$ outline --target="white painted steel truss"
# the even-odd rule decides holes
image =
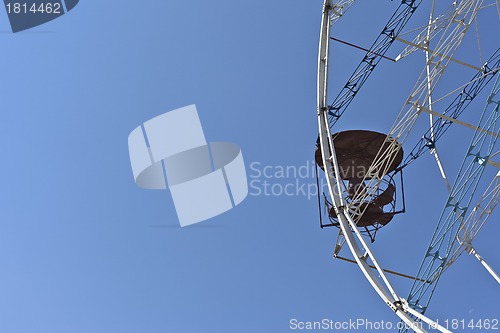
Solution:
[[[409,45],[395,60],[400,60],[418,50],[423,50],[426,55],[426,65],[376,157],[365,176],[366,191],[358,191],[352,200],[345,200],[346,187],[341,177],[330,129],[342,114],[328,105],[328,70],[330,31],[332,24],[341,17],[353,1],[341,1],[336,4],[331,0],[324,0],[320,39],[318,67],[318,111],[319,143],[330,196],[339,224],[340,230],[334,255],[338,254],[343,244],[347,244],[361,270],[379,296],[408,326],[404,331],[411,329],[417,332],[426,332],[419,321],[425,322],[432,328],[444,332],[450,332],[424,315],[425,309],[417,307],[398,295],[385,275],[384,270],[377,261],[365,240],[356,226],[358,220],[364,212],[349,204],[363,202],[375,196],[382,180],[378,175],[385,175],[414,126],[417,119],[422,113],[430,114],[430,131],[433,136],[433,116],[450,117],[434,110],[433,93],[449,63],[454,62],[480,72],[482,76],[473,80],[480,80],[496,74],[500,68],[465,63],[454,57],[455,53],[480,10],[485,7],[483,0],[469,0],[455,1],[445,13],[434,17],[434,4],[428,24],[422,32],[410,42],[397,36],[393,38]],[[471,242],[495,207],[500,197],[499,175],[490,186],[465,222],[459,221],[460,228],[456,235],[458,242],[456,247],[448,246],[448,252],[454,249],[446,268],[453,263],[463,251],[474,254],[489,271],[494,272],[472,247]],[[483,129],[480,122],[476,128],[470,125],[482,139],[486,136],[497,138],[499,134],[497,128],[487,126]],[[452,190],[442,165],[436,147],[433,151],[448,189]],[[432,278],[432,282],[437,280],[442,272],[440,269]],[[438,40],[433,49],[429,46],[432,39]],[[429,282],[424,278],[417,278],[418,282],[424,284]],[[340,102],[338,110],[347,107]],[[338,7],[345,10],[339,15]],[[486,159],[491,165],[499,164]],[[453,122],[461,122],[453,118]],[[470,171],[475,174],[480,171]]]
[[[418,332],[427,332],[419,323],[409,315],[414,311],[409,308],[405,300],[399,297],[388,280],[383,269],[378,263],[363,237],[357,228],[344,199],[341,195],[343,183],[341,179],[332,138],[328,121],[328,106],[327,97],[330,30],[331,24],[330,18],[331,0],[325,0],[323,11],[320,39],[318,70],[318,121],[323,163],[325,171],[329,190],[343,235],[355,259],[361,270],[374,289],[386,304],[390,308],[410,327],[414,328]],[[418,317],[426,322],[432,323],[433,327],[437,327],[442,332],[449,332],[448,330],[422,315],[418,313]],[[376,270],[370,267],[369,259]]]

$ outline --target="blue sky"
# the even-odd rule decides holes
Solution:
[[[2,46],[2,103],[0,140],[4,158],[0,169],[3,175],[0,234],[0,331],[12,333],[163,333],[290,332],[289,320],[316,321],[325,318],[343,322],[360,318],[397,322],[396,316],[383,304],[355,265],[331,259],[337,230],[319,228],[316,199],[303,196],[249,196],[239,207],[194,227],[180,228],[169,191],[146,191],[135,186],[129,162],[127,136],[136,126],[166,111],[196,103],[207,140],[236,142],[241,146],[249,177],[256,174],[249,165],[299,167],[312,161],[317,133],[316,112],[316,85],[317,53],[322,1],[281,2],[275,1],[139,1],[82,1],[73,11],[40,27],[12,35],[6,13],[0,10],[0,42]],[[372,248],[384,267],[415,275],[447,196],[432,158],[428,153],[407,169],[405,183],[408,213],[396,217],[379,235]],[[336,130],[368,129],[387,133],[424,63],[421,53],[398,63],[382,62],[337,126]],[[427,314],[433,319],[499,319],[499,288],[474,259],[464,255],[442,278]],[[368,48],[396,7],[398,2],[370,3],[360,0],[336,26],[334,36]],[[334,43],[330,91],[332,98],[363,56],[363,52]],[[453,127],[440,144],[451,171],[457,171],[473,132]],[[498,239],[500,227],[494,214],[476,240],[476,248],[499,272]],[[480,21],[484,54],[498,47],[498,16],[492,15]],[[426,24],[429,8],[424,3],[409,25],[415,27]],[[478,64],[474,37],[459,55]],[[397,291],[405,298],[411,282],[391,277]],[[470,78],[475,73],[456,69],[457,78]],[[297,181],[292,177],[269,180],[281,184]],[[403,45],[395,45],[388,54],[395,57]],[[481,111],[485,98],[484,94],[476,108]],[[299,180],[313,184],[313,177]],[[496,170],[488,170],[487,182]],[[350,257],[346,247],[341,254]]]

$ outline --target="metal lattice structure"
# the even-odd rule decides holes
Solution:
[[[331,0],[324,0],[318,63],[318,107],[317,111],[319,131],[317,162],[325,172],[329,193],[324,198],[332,225],[340,228],[334,252],[336,257],[346,243],[355,260],[340,258],[357,264],[366,278],[384,302],[407,325],[401,332],[412,330],[419,332],[426,332],[420,321],[426,322],[429,326],[442,332],[450,331],[424,315],[442,273],[465,251],[476,256],[489,271],[493,271],[471,245],[472,240],[477,234],[497,204],[500,197],[500,172],[494,179],[477,204],[471,205],[486,165],[500,166],[491,159],[500,130],[497,120],[499,116],[498,75],[500,68],[500,49],[496,50],[485,63],[469,63],[458,59],[455,55],[472,25],[476,22],[479,12],[487,7],[482,0],[451,1],[450,6],[440,14],[435,15],[436,1],[433,1],[428,24],[410,41],[404,40],[402,30],[422,1],[402,1],[389,21],[332,103],[328,103],[328,93],[329,54],[332,24],[340,18],[338,8],[353,1],[341,1],[336,4]],[[364,238],[361,228],[370,209],[390,188],[395,175],[427,151],[434,155],[450,194],[418,273],[413,277],[383,269],[375,257]],[[346,152],[337,157],[336,146],[342,143],[336,137],[345,133],[332,134],[332,130],[377,65],[395,40],[408,45],[394,61],[399,61],[421,50],[425,55],[425,65],[397,118],[362,179],[347,178],[341,164],[345,164]],[[450,187],[436,144],[454,122],[474,131],[473,138],[454,184]],[[452,63],[474,71],[474,77],[443,97],[435,99],[434,95],[448,67]],[[477,125],[471,125],[459,119],[463,113],[490,83],[496,75],[497,79]],[[417,121],[424,114],[430,117],[430,126],[398,169],[394,170],[402,153],[402,146],[409,137]],[[409,296],[405,299],[396,292],[387,277],[386,272],[414,279]],[[446,108],[439,108],[437,103],[447,98],[451,100]],[[474,207],[467,218],[468,207]],[[374,241],[373,235],[368,232],[370,239]],[[387,189],[381,190],[382,184]]]
[[[500,49],[498,49],[489,59],[481,70],[477,72],[450,104],[434,121],[433,125],[428,129],[409,154],[404,163],[403,167],[408,165],[419,157],[424,153],[435,147],[435,143],[458,118],[468,106],[481,92],[489,83],[493,78],[500,65]]]
[[[416,279],[407,298],[410,306],[421,313],[425,313],[443,271],[451,264],[448,260],[453,253],[457,253],[462,246],[465,251],[464,241],[471,238],[473,233],[467,232],[466,216],[488,160],[493,153],[500,127],[499,113],[500,97],[499,90],[500,86],[498,78],[477,126],[485,130],[475,132],[449,196],[421,265],[417,274],[417,278],[432,282],[423,284]],[[498,195],[494,194],[493,201],[489,206],[490,212],[496,205],[495,199]],[[477,222],[472,217],[471,226],[477,231],[479,225],[475,226]],[[456,241],[461,238],[462,245]],[[458,235],[461,230],[462,238]]]
[[[355,1],[356,0],[344,0],[342,1],[338,1],[337,3],[333,4],[332,3],[332,7],[330,11],[330,24],[332,25],[340,19],[347,11]]]
[[[469,255],[474,254],[477,259],[481,262],[498,283],[500,283],[499,277],[477,252],[475,250],[472,246],[472,242],[487,221],[498,204],[500,200],[500,170],[495,176],[490,184],[476,205],[472,209],[469,215],[459,228],[456,239],[457,243],[455,243],[454,250],[449,256],[444,269],[449,267],[466,251]]]
[[[330,128],[333,127],[345,111],[368,78],[390,47],[418,7],[422,0],[403,0],[384,28],[351,76],[340,92],[328,108],[329,120],[328,120]],[[328,13],[332,12],[338,6],[330,2],[328,5]]]

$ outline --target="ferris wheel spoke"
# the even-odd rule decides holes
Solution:
[[[431,115],[441,118],[450,122],[455,123],[460,125],[478,132],[481,132],[494,137],[500,137],[500,133],[495,132],[476,126],[460,120],[431,110],[425,107],[420,107],[419,110],[420,111],[428,113]]]
[[[331,3],[330,16],[330,24],[332,25],[338,21],[347,11],[355,1],[356,0],[341,0],[332,5]]]
[[[368,78],[385,54],[408,21],[418,7],[422,0],[404,0],[398,7],[391,18],[370,48],[362,60],[340,92],[329,107],[329,116],[328,123],[330,128],[338,121]]]
[[[437,53],[430,55],[426,66],[413,90],[408,98],[406,103],[409,107],[408,111],[398,118],[392,128],[387,137],[388,147],[379,151],[371,167],[371,174],[374,174],[387,172],[388,166],[395,157],[391,150],[397,149],[398,145],[403,143],[409,134],[415,123],[422,109],[429,102],[429,96],[443,74],[450,60],[445,57],[452,57],[458,47],[463,39],[470,25],[473,21],[482,2],[481,0],[470,0],[461,2],[457,7],[454,13],[453,19],[445,31],[451,30],[451,34],[442,36],[436,48]],[[379,180],[375,178],[369,179],[365,178],[368,187],[377,187]],[[366,198],[366,194],[365,197],[360,196],[356,199],[362,200]]]
[[[398,60],[404,58],[418,50],[421,46],[419,45],[429,44],[430,40],[446,27],[449,23],[452,17],[453,9],[452,11],[450,6],[447,11],[443,14],[434,18],[435,1],[433,1],[431,9],[430,18],[428,23],[424,28],[417,29],[404,33],[404,35],[412,33],[418,30],[422,30],[413,40],[411,43],[407,43],[407,47],[395,58]]]
[[[425,51],[426,47],[433,39],[437,38],[441,39],[443,35],[450,36],[449,32],[446,31],[455,20],[457,15],[467,9],[468,3],[463,1],[459,3],[455,2],[450,6],[441,14],[431,19],[425,27],[421,28],[421,32],[410,41],[404,39],[400,37],[396,38],[399,41],[407,45],[407,46],[396,58],[398,61],[410,55],[419,49]],[[450,60],[465,66],[473,68],[477,68],[476,66],[466,63],[454,58],[450,58]],[[489,7],[490,5],[485,6],[481,5],[474,10],[479,11]],[[480,56],[480,63],[482,63],[481,49],[478,37],[478,44]],[[476,27],[476,32],[479,37],[477,21],[475,19]],[[430,14],[432,15],[434,8],[434,3]],[[401,35],[406,35],[414,31],[407,32]],[[439,52],[441,51],[434,50],[434,52]]]
[[[483,63],[483,54],[481,44],[481,40],[479,30],[479,25],[477,17],[475,20],[476,34],[477,43],[479,55],[479,62],[482,63]]]
[[[431,27],[434,20],[434,15],[436,0],[433,0],[431,10],[429,17],[429,22],[427,32],[427,37],[425,41],[425,56],[426,64],[428,96],[428,101],[429,109],[432,110],[433,108],[433,100],[432,81],[430,75],[431,68],[429,59],[431,51],[428,47],[432,36],[433,31]],[[431,154],[434,155],[436,162],[442,178],[449,193],[451,190],[451,186],[444,168],[439,154],[437,145],[434,145],[434,149],[431,149]],[[434,118],[432,114],[429,114],[430,129],[430,136],[432,141],[436,142],[435,136],[434,123]]]
[[[494,278],[500,283],[498,275],[494,271],[478,253],[472,246],[472,241],[477,235],[496,207],[500,199],[500,172],[498,172],[484,193],[467,218],[463,223],[457,233],[456,238],[458,244],[447,263],[445,269],[452,265],[464,251],[474,255]],[[499,94],[500,86],[500,82],[497,77],[497,81],[488,100],[488,105],[495,105],[491,117],[490,123],[496,122],[499,116],[499,112],[500,98]],[[496,154],[490,154],[490,158]]]
[[[485,268],[489,273],[497,282],[499,285],[500,283],[500,277],[491,267],[479,254],[472,246],[470,248],[469,255],[473,254]]]
[[[451,193],[444,211],[432,240],[418,273],[416,277],[423,280],[431,280],[432,284],[425,284],[416,279],[408,297],[409,305],[423,314],[426,310],[441,274],[449,252],[455,240],[456,229],[466,211],[485,165],[479,163],[465,167],[465,182],[454,186]],[[387,142],[395,148],[395,137],[399,142],[403,143],[414,125],[417,118],[428,102],[432,108],[432,93],[448,64],[461,42],[470,25],[474,20],[482,1],[464,1],[458,5],[452,21],[445,31],[450,31],[449,35],[444,34],[432,54],[428,51],[428,60],[424,71],[407,101],[409,109],[395,124],[387,137]],[[385,172],[379,165],[384,165],[381,161],[395,159],[391,155],[381,150],[370,167],[375,173],[381,170]],[[368,187],[377,186],[377,179],[366,179]],[[481,140],[476,142],[472,141],[471,151],[475,149]],[[483,141],[486,134],[476,131]],[[436,135],[435,129],[431,127],[431,137]],[[361,195],[357,200],[365,200]],[[443,254],[441,247],[446,249]],[[494,134],[499,131],[491,130]]]
[[[479,70],[481,70],[481,68],[454,58],[450,56],[447,56],[436,51],[428,48],[424,46],[419,45],[401,38],[400,37],[396,37],[396,41],[397,40],[405,44],[413,46],[414,48],[422,50],[430,53],[433,55],[439,56],[443,58],[472,69]],[[396,61],[398,61],[402,58],[397,56]]]
[[[436,146],[431,150],[431,154],[434,155],[436,162],[437,165],[442,179],[448,192],[452,191],[451,190],[451,186],[449,181],[441,159],[439,154],[437,146]]]
[[[475,131],[466,155],[458,173],[460,175],[455,182],[446,203],[419,270],[416,277],[432,281],[431,285],[423,284],[418,281],[414,282],[409,294],[408,299],[410,306],[422,313],[426,310],[441,275],[445,269],[449,258],[456,260],[457,247],[462,246],[468,247],[466,243],[461,244],[457,239],[467,223],[465,217],[482,175],[488,159],[492,153],[498,137],[489,135],[485,132]],[[500,122],[499,101],[497,94],[499,90],[500,81],[498,76],[479,121],[478,126],[498,134]],[[496,203],[487,208],[492,211]],[[475,222],[473,218],[471,222],[474,226]],[[481,222],[475,226],[482,226]],[[474,233],[477,234],[478,228]]]
[[[409,154],[402,167],[405,167],[422,155],[426,151],[434,148],[437,141],[446,131],[453,122],[466,110],[469,105],[489,83],[498,72],[500,68],[500,49],[497,49],[494,54],[490,57],[483,70],[479,71],[468,83],[459,88],[460,92],[452,101],[448,107],[440,114],[444,117],[438,116],[433,125],[434,139],[431,135],[431,129],[427,130]],[[398,126],[403,126],[405,122],[411,115],[406,115],[406,119],[400,121]],[[493,165],[498,164],[490,160],[487,162]],[[420,107],[420,111],[425,111],[428,109]],[[437,101],[433,100],[433,106]]]

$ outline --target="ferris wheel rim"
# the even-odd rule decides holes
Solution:
[[[323,163],[328,182],[328,187],[334,208],[340,222],[340,228],[345,237],[345,241],[348,245],[350,250],[363,273],[382,299],[387,302],[389,293],[397,302],[401,301],[405,304],[405,300],[397,295],[383,273],[379,271],[380,267],[366,244],[363,244],[362,238],[358,239],[364,249],[367,250],[363,256],[359,251],[360,250],[355,237],[361,237],[354,221],[341,197],[335,197],[335,191],[342,193],[341,187],[342,187],[338,164],[335,157],[335,149],[330,131],[331,127],[329,123],[329,112],[331,107],[327,102],[328,80],[328,50],[321,49],[329,46],[328,40],[330,36],[324,32],[332,27],[329,24],[325,30],[325,10],[328,11],[328,7],[332,4],[332,0],[325,0],[324,5],[318,64],[318,121],[320,134],[318,143],[322,153]],[[367,257],[374,262],[382,281],[374,282],[372,278],[365,266]],[[427,322],[433,322],[422,314],[424,312],[417,312],[421,316],[417,316],[414,309],[406,302],[407,309],[402,311],[410,315],[409,319],[411,323],[414,317]],[[495,74],[499,69],[495,69],[484,75]],[[429,104],[432,105],[432,96],[429,96]],[[482,0],[477,0],[477,4],[482,3]],[[377,290],[378,287],[380,289],[387,288],[383,291]],[[334,173],[336,177],[329,176]],[[448,60],[453,59],[449,55]],[[431,120],[431,132],[433,124]],[[390,308],[395,309],[389,303]],[[428,86],[429,91],[433,90]],[[429,73],[426,79],[428,80]],[[387,135],[390,137],[391,133]]]
[[[368,281],[387,306],[393,310],[401,320],[418,332],[427,332],[423,328],[419,327],[417,322],[411,316],[404,299],[398,296],[375,257],[356,227],[356,224],[350,215],[340,196],[335,194],[336,189],[340,190],[341,185],[340,174],[328,121],[327,93],[328,83],[328,55],[330,28],[329,12],[331,4],[331,0],[324,0],[318,58],[318,110],[319,142],[321,149],[324,168],[327,175],[334,173],[336,177],[327,176],[327,182],[329,190],[336,212],[339,216],[340,226],[350,250],[364,275]],[[380,278],[375,274],[366,261],[368,258],[372,261]],[[358,243],[359,242],[366,253],[363,254]],[[425,318],[425,320],[434,323],[431,319]],[[448,332],[446,329],[442,332]]]

